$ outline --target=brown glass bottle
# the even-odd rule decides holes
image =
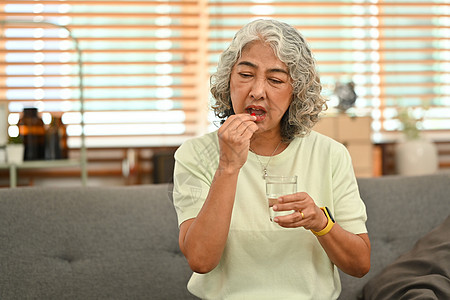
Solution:
[[[40,117],[38,116],[38,112],[37,108],[24,108],[22,116],[18,123],[19,133],[23,140],[25,148],[24,153],[24,160],[40,160],[44,159],[45,155],[45,130],[44,123]]]
[[[54,159],[67,159],[68,157],[67,134],[65,125],[62,122],[61,118],[54,116],[51,122],[46,131],[45,140],[45,159],[51,160]]]

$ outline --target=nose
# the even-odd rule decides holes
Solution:
[[[263,79],[258,79],[256,80],[255,80],[250,92],[250,96],[255,100],[264,100],[266,95],[266,85],[265,87],[266,81]]]

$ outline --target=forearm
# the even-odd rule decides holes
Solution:
[[[200,273],[205,273],[210,271],[216,267],[220,260],[227,240],[233,207],[239,170],[227,172],[220,168],[216,172],[207,197],[201,210],[196,218],[188,221],[187,228],[179,228],[186,230],[185,233],[180,235],[180,247],[187,259],[189,264],[194,271]]]
[[[370,270],[370,242],[367,234],[355,235],[345,230],[336,223],[329,233],[324,235],[325,236],[318,237],[318,240],[332,262],[345,273],[357,277],[362,277]]]

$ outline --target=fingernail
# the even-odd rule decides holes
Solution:
[[[278,209],[277,205],[273,205],[272,209],[273,207],[273,210],[277,211],[276,210]]]

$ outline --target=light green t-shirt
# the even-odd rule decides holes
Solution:
[[[260,163],[254,153],[249,152],[247,160],[239,174],[237,188],[230,229],[226,246],[219,265],[207,274],[193,274],[188,284],[189,291],[202,299],[301,299],[328,300],[337,298],[341,290],[338,272],[313,234],[304,228],[286,229],[270,221],[261,163],[265,165],[270,157],[259,156]],[[332,139],[313,131],[305,138],[295,138],[283,152],[272,157],[267,168],[269,175],[298,175],[297,189],[308,193],[319,207],[326,206],[330,209],[337,223],[346,230],[356,234],[367,233],[365,225],[366,217],[365,206],[360,197],[349,154],[345,147]],[[217,131],[185,142],[175,154],[176,162],[174,174],[174,203],[180,224],[186,220],[196,217],[205,200],[218,164],[219,151]]]

